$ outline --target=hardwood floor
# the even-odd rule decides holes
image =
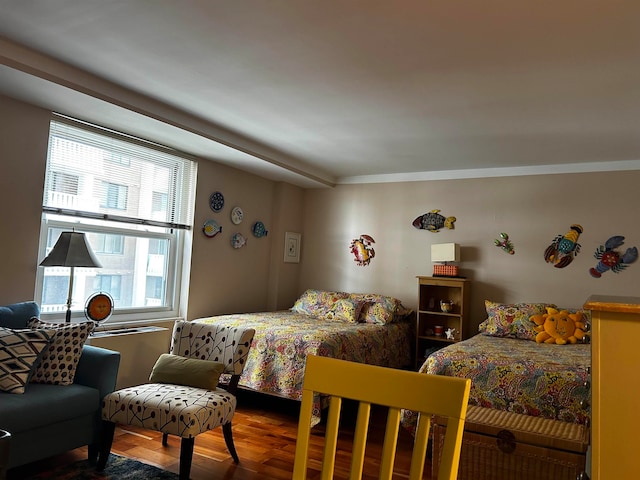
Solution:
[[[236,449],[240,458],[240,463],[236,465],[229,455],[220,428],[196,437],[191,476],[191,480],[211,480],[215,479],[234,480],[291,480],[299,407],[297,402],[258,394],[243,390],[238,395],[239,404],[233,422],[233,432]],[[178,473],[180,438],[170,437],[168,447],[161,446],[161,433],[134,428],[116,428],[112,452]],[[366,455],[364,479],[376,479],[386,418],[386,410],[379,408],[373,411],[372,425]],[[355,422],[355,405],[346,404],[342,420],[345,429],[341,430],[335,479],[346,479],[349,464],[353,430]],[[57,457],[9,471],[8,480],[18,480],[63,464],[86,458],[86,448],[80,448]],[[412,439],[410,433],[401,428],[398,443],[394,479],[408,479]],[[310,466],[319,465],[322,453],[320,447],[314,452]],[[313,429],[312,434],[323,432],[322,424]],[[425,478],[430,478],[430,465],[426,465]],[[320,476],[309,474],[309,480],[315,480]]]

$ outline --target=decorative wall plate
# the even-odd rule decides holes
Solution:
[[[238,249],[246,245],[246,238],[240,233],[236,233],[232,235],[231,239],[231,243],[233,247],[233,248]]]
[[[223,209],[225,201],[224,202],[224,197],[222,193],[218,191],[217,191],[213,193],[212,193],[209,200],[210,202],[210,208],[215,212],[219,212]]]
[[[243,219],[243,211],[240,207],[236,206],[231,211],[231,212],[230,216],[232,223],[236,225],[241,223]]]
[[[100,292],[89,297],[85,306],[85,316],[92,321],[99,322],[106,320],[111,314],[113,310],[113,299],[108,293]]]
[[[207,220],[204,224],[202,228],[203,232],[207,237],[211,238],[222,232],[222,227],[214,220]]]
[[[268,233],[265,226],[263,222],[259,221],[258,221],[256,222],[255,222],[252,228],[252,232],[255,237],[260,238],[267,235]]]

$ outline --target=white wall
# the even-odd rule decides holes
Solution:
[[[626,236],[625,248],[640,245],[640,224],[637,213],[640,202],[640,171],[611,173],[573,174],[340,186],[330,190],[307,190],[305,194],[304,231],[300,288],[317,288],[380,293],[398,297],[409,307],[415,308],[417,300],[417,275],[431,275],[430,247],[432,243],[459,242],[462,250],[461,274],[472,279],[472,322],[479,323],[484,317],[484,299],[506,302],[545,301],[568,307],[580,307],[590,294],[637,295],[640,282],[640,261],[618,274],[607,272],[599,279],[592,278],[587,271],[597,263],[592,253],[612,235]],[[562,270],[544,262],[544,251],[557,235],[564,235],[573,223],[581,224],[585,230],[579,240],[583,248],[570,265]],[[443,215],[456,217],[455,229],[433,233],[414,228],[411,224],[416,217],[433,209],[440,209]],[[371,235],[375,240],[376,255],[369,266],[357,266],[349,250],[350,241],[362,234]],[[514,242],[516,253],[511,257],[493,244],[501,232],[507,232]]]
[[[0,176],[2,183],[0,190],[0,277],[0,305],[33,299],[35,287],[35,279],[39,261],[38,256],[38,246],[48,139],[50,112],[46,110],[24,104],[0,95]]]
[[[188,313],[188,319],[230,313],[251,312],[290,307],[298,294],[297,278],[300,265],[283,264],[284,232],[288,229],[301,230],[302,189],[274,182],[208,161],[200,161],[198,169],[197,198],[196,202]],[[205,237],[200,229],[207,219],[214,219],[222,226],[223,232],[212,238]],[[209,196],[215,191],[223,192],[225,199],[224,209],[218,213],[213,212],[209,205]],[[232,233],[240,232],[247,240],[247,245],[239,249],[233,249],[230,240]],[[240,206],[244,213],[244,219],[238,226],[230,221],[230,211],[235,206]],[[266,236],[257,239],[252,233],[252,226],[258,220],[264,223],[268,231]]]

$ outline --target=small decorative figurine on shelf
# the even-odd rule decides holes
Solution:
[[[446,339],[450,340],[454,340],[456,331],[455,330],[454,328],[450,328],[445,331]]]
[[[451,312],[453,308],[454,304],[453,301],[440,300],[440,307],[442,311],[442,312],[447,313]]]

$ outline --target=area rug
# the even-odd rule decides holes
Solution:
[[[124,480],[178,480],[177,474],[121,456],[111,454],[104,470],[101,472],[96,471],[95,465],[90,464],[88,460],[79,461],[69,465],[58,467],[48,472],[44,472],[34,476],[29,477],[25,480]]]

